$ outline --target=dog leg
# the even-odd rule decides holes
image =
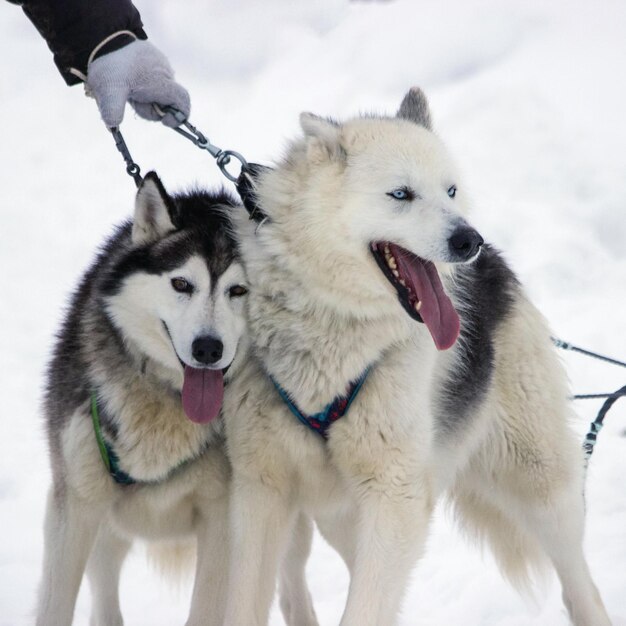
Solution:
[[[356,536],[356,550],[347,603],[340,626],[391,626],[396,623],[400,603],[407,584],[410,571],[422,551],[433,506],[429,482],[426,478],[408,474],[402,464],[394,466],[378,467],[379,473],[371,473],[366,481],[364,476],[359,476],[360,492],[358,507],[359,518],[354,529]],[[386,455],[375,454],[377,460],[385,459],[385,463],[395,455],[388,450]]]
[[[564,601],[574,626],[610,626],[610,622],[597,589],[591,577],[583,552],[584,510],[581,469],[574,465],[581,455],[576,449],[571,467],[567,470],[562,468],[556,477],[550,469],[551,465],[536,455],[534,468],[498,466],[487,472],[483,470],[471,472],[459,480],[452,493],[462,525],[477,536],[488,541],[503,572],[514,585],[525,587],[529,580],[529,566],[541,564],[547,556],[554,566],[561,581]],[[475,467],[486,468],[488,461],[484,457]],[[490,460],[498,455],[492,454]]]
[[[49,492],[44,529],[44,555],[42,581],[40,588],[36,626],[67,626],[72,623],[76,599],[87,560],[98,530],[100,510],[85,504],[68,489],[61,493],[55,492],[54,488]]]
[[[337,552],[343,560],[350,574],[353,572],[356,552],[354,530],[357,526],[358,515],[355,507],[350,507],[337,512],[334,514],[325,514],[316,516],[317,527],[324,538]]]
[[[197,556],[196,573],[189,617],[185,626],[219,626],[223,625],[227,589],[229,558],[228,497],[209,501],[202,513],[202,520],[198,523],[197,544]]]
[[[233,483],[231,510],[231,553],[228,597],[225,626],[265,626],[268,621],[271,604],[275,590],[278,565],[293,526],[294,514],[289,506],[287,497],[259,481],[239,480],[235,476]]]
[[[574,489],[570,488],[549,506],[536,505],[526,510],[529,531],[536,537],[554,565],[562,586],[563,600],[574,626],[610,626],[610,621],[597,588],[592,579],[583,551],[584,515],[584,506],[581,492],[576,484]]]
[[[123,620],[121,613],[119,597],[119,582],[121,567],[131,545],[131,542],[112,533],[105,525],[101,524],[95,543],[87,564],[87,574],[92,593],[92,601],[91,626],[122,626]]]
[[[300,514],[297,518],[289,547],[282,564],[279,577],[280,605],[287,626],[319,626],[315,613],[311,597],[306,582],[306,563],[311,550],[313,531],[313,525],[310,519],[304,514]]]
[[[425,540],[430,510],[426,507],[400,507],[369,499],[358,531],[357,552],[347,602],[340,626],[392,626],[396,621],[400,602],[405,589],[410,571],[420,553]]]

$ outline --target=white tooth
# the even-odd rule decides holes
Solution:
[[[406,287],[406,284],[404,279],[400,279],[399,281],[401,285]]]
[[[395,269],[394,270],[393,268],[392,273],[396,278],[399,278],[399,272]]]
[[[386,254],[390,254],[390,250],[388,245],[386,244],[384,247],[384,251]]]
[[[397,268],[397,264],[395,258],[391,256],[387,260],[387,262],[390,268],[395,269]]]
[[[422,302],[421,301],[417,301],[414,306],[414,309],[418,312],[420,311],[422,304]]]

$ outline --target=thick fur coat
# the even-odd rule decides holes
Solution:
[[[253,351],[234,380],[224,406],[228,450],[233,469],[231,564],[226,626],[261,626],[266,624],[278,568],[294,524],[303,514],[314,517],[323,535],[342,554],[352,577],[341,626],[389,626],[395,624],[410,572],[422,554],[431,514],[437,499],[446,494],[455,502],[461,526],[490,543],[506,575],[521,583],[535,561],[551,560],[561,580],[565,604],[575,626],[606,626],[610,623],[582,553],[584,519],[582,452],[567,424],[570,412],[566,382],[545,323],[499,254],[483,240],[468,224],[466,194],[450,156],[431,128],[429,108],[420,90],[410,90],[394,118],[358,118],[341,124],[306,114],[301,117],[304,137],[291,145],[284,159],[255,180],[258,204],[269,218],[257,230],[242,217],[237,230],[250,286],[248,309]],[[271,383],[270,375],[305,414],[317,413],[369,367],[371,372],[346,416],[330,426],[328,442],[296,420]]]
[[[53,478],[46,512],[44,558],[37,617],[37,626],[66,626],[72,623],[75,602],[85,568],[92,591],[92,626],[119,626],[123,623],[118,591],[121,566],[135,538],[157,543],[153,549],[176,567],[182,554],[196,556],[196,575],[188,626],[222,626],[228,576],[228,514],[230,467],[225,453],[217,394],[223,385],[224,370],[233,376],[246,352],[244,303],[246,291],[245,278],[228,216],[234,202],[226,195],[196,191],[170,197],[152,172],[138,191],[134,220],[121,226],[108,241],[74,294],[49,366],[45,410]],[[310,544],[311,524],[303,518],[292,549],[290,584],[282,603],[297,608],[292,615],[296,621],[309,602],[302,572]],[[108,471],[100,452],[92,417],[92,402],[98,409],[102,438],[108,448],[109,462],[114,456],[119,472]],[[174,549],[182,541],[187,550]]]

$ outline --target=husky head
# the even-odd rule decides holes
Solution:
[[[165,378],[182,391],[183,410],[192,421],[206,423],[218,415],[223,395],[223,376],[233,361],[245,327],[244,302],[247,290],[245,277],[224,205],[232,207],[233,201],[224,194],[212,195],[201,191],[169,197],[155,173],[151,172],[145,178],[137,193],[134,217],[125,253],[113,263],[102,286],[106,310],[129,348],[139,353],[142,359],[148,358],[155,369],[165,372]]]
[[[313,274],[303,279],[310,285],[315,282],[315,274],[322,278],[321,290],[334,294],[336,304],[351,299],[350,306],[365,315],[371,301],[378,307],[392,297],[398,300],[408,315],[426,325],[438,349],[446,349],[453,345],[459,334],[459,318],[440,280],[439,272],[448,273],[452,264],[469,262],[476,257],[483,242],[481,237],[465,220],[465,195],[456,169],[443,144],[433,132],[428,104],[421,90],[414,88],[405,97],[395,118],[360,117],[342,124],[307,113],[300,115],[305,140],[292,144],[285,160],[275,169],[261,175],[258,182],[258,197],[262,207],[276,224],[275,228],[291,239],[286,257],[299,257],[300,269],[314,268]]]

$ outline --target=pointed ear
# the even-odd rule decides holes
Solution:
[[[397,117],[413,122],[424,127],[428,130],[432,131],[432,123],[431,116],[427,99],[422,90],[418,87],[413,87],[405,96],[397,113]]]
[[[176,230],[175,219],[176,212],[174,203],[165,190],[160,180],[155,172],[149,172],[143,180],[137,192],[135,203],[135,211],[132,232],[132,242],[137,245],[148,244],[162,238],[170,232]]]
[[[322,162],[331,159],[339,159],[344,157],[345,153],[340,141],[341,137],[341,129],[340,125],[332,120],[320,117],[311,113],[304,113],[300,114],[300,123],[307,140],[307,155],[309,159],[315,162]]]

